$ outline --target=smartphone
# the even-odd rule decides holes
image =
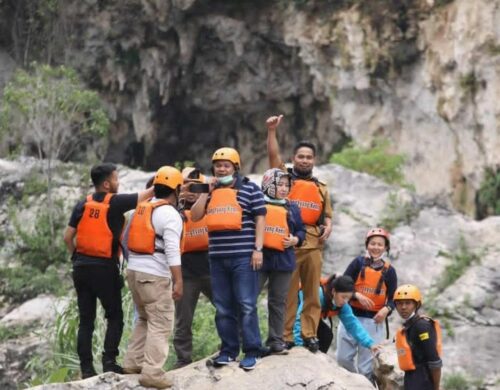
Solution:
[[[208,193],[209,191],[209,184],[201,183],[192,183],[189,187],[189,192],[196,193]]]

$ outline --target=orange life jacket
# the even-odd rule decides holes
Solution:
[[[375,270],[368,266],[363,266],[363,267],[358,276],[355,283],[355,291],[360,293],[373,300],[375,306],[369,310],[376,313],[387,304],[387,287],[384,278],[390,266],[390,261],[384,261],[384,265],[381,269]],[[366,308],[358,301],[354,299],[350,301],[351,306],[359,309],[366,310]]]
[[[152,224],[152,216],[153,212],[157,207],[171,204],[165,200],[159,200],[155,202],[148,200],[139,203],[132,217],[129,230],[128,245],[128,249],[134,252],[144,254],[152,254],[156,252],[164,253],[164,250],[155,247],[155,238],[159,238],[162,239],[163,237],[157,235]]]
[[[228,230],[241,230],[242,226],[242,209],[237,200],[237,190],[232,188],[217,188],[212,193],[211,198],[206,210],[206,222],[209,232]]]
[[[265,226],[263,247],[280,251],[285,251],[283,239],[289,236],[289,229],[287,219],[288,210],[285,206],[281,206],[269,204],[266,204],[267,213],[265,217]]]
[[[293,182],[288,198],[291,202],[296,204],[299,208],[303,222],[308,225],[316,225],[318,222],[323,211],[323,200],[317,183],[313,180],[296,179]]]
[[[411,371],[416,369],[413,358],[411,347],[407,340],[406,333],[407,329],[403,327],[398,330],[395,337],[396,347],[398,357],[398,361],[400,369],[404,371]],[[439,356],[441,357],[442,353],[442,339],[441,328],[438,320],[435,320],[429,317],[422,316],[419,318],[422,318],[433,323],[436,334],[436,348]]]
[[[193,222],[191,218],[191,210],[185,210],[184,212],[186,217],[184,222],[184,226],[181,244],[182,253],[202,251],[207,251],[209,242],[208,235],[208,230],[205,216],[199,221]]]
[[[324,298],[326,306],[326,308],[321,307],[321,315],[322,319],[331,318],[338,315],[340,311],[340,309],[336,309],[334,310],[331,302],[327,302],[326,300],[327,294],[326,295],[327,283],[327,278],[322,277],[320,280],[320,285],[323,291]]]
[[[107,193],[102,202],[95,201],[92,195],[88,195],[85,202],[82,216],[76,228],[76,252],[88,256],[112,259],[113,234],[107,222],[107,217],[110,205],[109,204],[113,194]]]

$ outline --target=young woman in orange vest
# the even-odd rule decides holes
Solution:
[[[394,308],[393,295],[397,287],[397,274],[387,258],[390,247],[390,237],[388,232],[381,228],[373,228],[368,231],[365,240],[366,255],[356,257],[349,265],[344,273],[352,278],[355,282],[355,290],[354,297],[350,302],[354,314],[372,337],[379,344],[384,338],[386,327],[384,323],[386,318]],[[373,381],[373,356],[370,351],[358,343],[346,331],[345,327],[340,324],[338,328],[337,345],[337,357],[338,363],[348,370],[354,372],[358,372]],[[357,368],[354,363],[357,354]]]
[[[260,271],[260,290],[268,281],[268,317],[269,331],[266,343],[270,354],[280,354],[286,351],[283,337],[286,301],[292,273],[296,265],[294,247],[300,246],[305,237],[305,229],[300,214],[299,208],[286,199],[290,189],[290,176],[280,169],[272,168],[264,173],[261,187],[265,197],[267,211],[264,238],[264,264]]]
[[[399,287],[396,291],[394,297],[397,312],[405,321],[402,328],[397,331],[395,339],[399,366],[405,372],[404,385],[404,390],[440,390],[440,385],[442,361],[441,356],[442,351],[441,330],[439,322],[428,317],[419,315],[418,311],[422,304],[422,295],[416,286],[407,284]]]
[[[184,289],[182,299],[175,301],[175,329],[173,343],[177,358],[174,368],[179,368],[192,363],[192,326],[195,310],[201,293],[212,302],[212,292],[210,276],[208,253],[208,230],[206,222],[206,216],[199,221],[193,222],[191,216],[191,208],[201,194],[191,192],[191,185],[205,184],[206,179],[199,169],[187,166],[182,172],[184,183],[181,194],[181,209],[184,216],[184,223],[181,248],[182,248],[181,264]]]
[[[322,320],[320,320],[317,331],[319,342],[319,350],[324,353],[327,353],[333,339],[333,334],[331,326],[331,318],[338,315],[340,321],[347,330],[348,333],[359,343],[375,354],[379,351],[379,347],[373,340],[361,324],[357,318],[353,315],[351,307],[348,303],[354,292],[354,284],[351,277],[343,275],[339,276],[333,275],[328,278],[322,278],[321,283],[318,290],[320,298]],[[301,332],[301,313],[304,303],[302,290],[299,290],[299,302],[294,329],[294,344],[298,346],[303,345],[303,340]],[[330,319],[330,326],[328,326],[324,319]]]
[[[240,347],[240,329],[245,357],[239,364],[245,371],[254,369],[261,354],[261,341],[257,314],[258,278],[258,269],[262,268],[263,256],[263,241],[266,209],[262,191],[257,185],[238,173],[241,167],[239,153],[234,148],[222,148],[216,150],[212,158],[212,166],[214,177],[210,184],[209,194],[202,194],[191,210],[192,221],[200,221],[205,214],[209,235],[209,257],[213,299],[216,309],[216,326],[222,342],[219,355],[213,361],[215,366],[227,365],[239,355]]]

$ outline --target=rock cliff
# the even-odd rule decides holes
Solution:
[[[500,0],[457,0],[295,1],[165,0],[64,1],[54,10],[50,33],[41,50],[35,51],[36,35],[29,28],[29,2],[21,1],[6,6],[0,16],[5,21],[4,38],[0,45],[20,63],[38,55],[55,63],[66,63],[77,68],[90,87],[98,90],[107,103],[113,122],[109,138],[108,160],[154,169],[163,163],[195,159],[206,168],[213,148],[224,145],[240,148],[246,172],[261,171],[266,165],[264,119],[272,113],[282,113],[287,117],[279,137],[286,156],[297,140],[307,138],[317,143],[322,162],[349,139],[367,147],[377,136],[390,140],[393,151],[407,155],[405,175],[420,194],[446,196],[463,211],[473,214],[475,191],[479,188],[484,168],[500,164],[499,110],[497,103],[499,96],[500,33],[497,26],[500,15]],[[11,62],[2,51],[0,69],[11,70]]]

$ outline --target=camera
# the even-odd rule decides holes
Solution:
[[[209,184],[201,183],[193,183],[188,187],[188,191],[194,193],[209,193]]]

